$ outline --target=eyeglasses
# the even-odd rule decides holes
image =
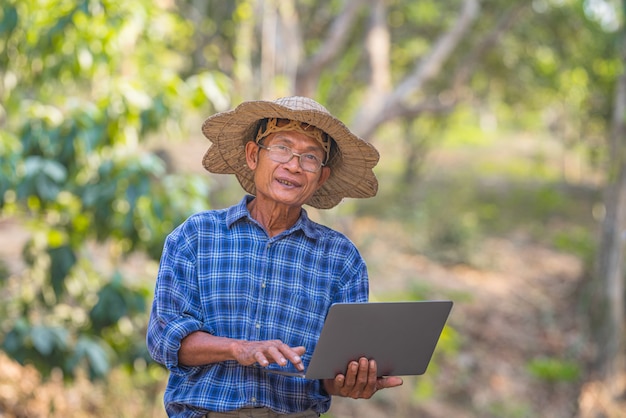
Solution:
[[[287,163],[295,156],[299,157],[299,163],[301,168],[305,171],[314,173],[320,170],[320,168],[324,165],[319,157],[310,153],[299,154],[294,152],[288,147],[281,145],[275,145],[267,147],[257,143],[260,148],[267,150],[271,160],[278,163]]]

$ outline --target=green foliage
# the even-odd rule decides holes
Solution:
[[[60,368],[70,377],[79,365],[86,367],[91,378],[96,378],[105,376],[111,368],[111,354],[105,350],[107,346],[96,337],[86,335],[80,336],[73,348],[70,343],[70,332],[58,326],[33,325],[21,318],[17,322],[12,330],[5,336],[2,349],[19,362],[23,363],[27,362],[35,365],[39,371],[48,376],[54,368]]]
[[[461,339],[459,333],[453,328],[446,324],[441,334],[437,346],[430,363],[426,374],[419,376],[415,381],[415,386],[413,392],[413,400],[417,402],[430,398],[436,393],[437,389],[436,379],[442,368],[441,363],[445,362],[445,358],[451,358],[459,354],[461,346]]]
[[[86,368],[92,378],[104,377],[116,363],[133,365],[137,359],[147,360],[143,340],[149,289],[130,282],[119,270],[126,257],[135,252],[145,252],[151,259],[159,258],[165,235],[191,213],[207,207],[208,185],[197,177],[169,172],[164,161],[141,144],[147,137],[157,133],[180,134],[178,118],[199,106],[225,107],[228,103],[229,79],[220,73],[200,72],[184,79],[193,29],[175,10],[149,1],[93,0],[37,2],[8,0],[0,13],[0,215],[19,219],[31,229],[31,237],[22,251],[28,268],[18,275],[4,278],[0,306],[1,347],[19,362],[35,364],[45,375],[59,367],[69,378],[80,368]],[[93,245],[108,253],[115,272],[110,277],[94,263]]]
[[[37,369],[46,373],[50,373],[52,364],[57,365],[62,365],[69,354],[69,333],[64,328],[57,326],[34,325],[28,322],[23,316],[15,322],[14,326],[5,336],[2,346],[3,350],[21,363],[28,362],[35,365]]]
[[[572,382],[576,381],[580,378],[581,374],[580,366],[576,363],[555,358],[542,358],[534,358],[528,365],[527,367],[530,373],[537,378],[549,383],[566,382]]]
[[[434,260],[446,264],[454,264],[461,263],[474,264],[474,259],[479,250],[481,241],[484,233],[475,206],[467,204],[475,192],[468,187],[455,188],[453,194],[451,186],[447,185],[439,191],[434,193],[421,203],[418,209],[409,214],[409,223],[420,232],[415,234],[414,247]]]
[[[600,198],[599,191],[592,188],[565,184],[551,181],[551,177],[526,180],[510,172],[496,174],[490,171],[486,173],[466,167],[460,167],[457,172],[433,173],[415,189],[395,188],[382,188],[380,196],[360,205],[361,214],[373,216],[381,216],[401,223],[408,237],[397,244],[406,246],[405,251],[415,251],[441,263],[452,264],[463,263],[485,268],[491,261],[482,256],[482,245],[486,237],[508,237],[519,233],[529,239],[578,256],[590,267],[595,251],[595,242],[593,233],[596,223],[592,214]],[[431,289],[412,289],[419,295],[433,296]],[[391,183],[401,175],[387,171],[386,178]],[[391,207],[387,202],[399,202]]]
[[[119,272],[114,275],[113,280],[102,287],[98,292],[98,301],[88,314],[95,332],[100,333],[104,328],[116,325],[121,318],[128,316],[132,316],[145,311],[145,294],[136,290],[131,292],[124,286],[121,274]]]
[[[494,417],[519,418],[524,418],[538,415],[527,402],[510,399],[506,399],[498,402],[494,402],[488,405],[487,409],[489,412],[489,416]]]
[[[68,365],[67,368],[70,373],[75,370],[78,365],[82,363],[86,363],[88,369],[89,375],[92,379],[105,376],[109,373],[111,366],[109,359],[110,357],[106,350],[106,345],[100,342],[98,338],[83,335],[79,337],[73,350],[71,357],[67,361]]]
[[[57,300],[62,297],[64,290],[64,281],[67,276],[76,262],[76,255],[72,248],[68,245],[64,245],[57,247],[47,247],[47,254],[50,261],[49,271],[50,273],[50,284],[51,284]]]
[[[594,222],[591,216],[592,208],[598,197],[596,192],[564,187],[557,183],[546,182],[537,184],[520,182],[511,184],[504,188],[497,187],[481,189],[475,197],[481,204],[483,209],[479,212],[482,227],[492,233],[501,234],[507,231],[524,230],[538,241],[560,247],[565,244],[562,239],[573,230],[564,231],[563,226],[568,225],[575,229],[592,227]]]
[[[575,255],[586,264],[587,268],[591,268],[591,264],[595,255],[597,243],[590,230],[579,226],[574,226],[564,231],[560,231],[555,233],[553,240],[554,247],[562,251]]]
[[[467,302],[472,300],[472,294],[465,291],[450,290],[450,289],[443,290],[438,287],[430,285],[420,278],[416,276],[406,288],[396,292],[386,292],[380,297],[383,299],[389,301],[416,301],[425,300],[446,299],[453,300],[457,303]]]

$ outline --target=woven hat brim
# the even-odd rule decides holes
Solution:
[[[290,102],[288,107],[271,101],[254,101],[244,102],[234,109],[211,116],[203,123],[202,132],[212,143],[203,159],[203,165],[209,172],[225,174],[235,174],[243,189],[252,195],[256,194],[253,171],[247,166],[244,149],[247,142],[253,139],[259,121],[266,118],[284,118],[302,122],[318,127],[333,138],[339,149],[337,154],[329,163],[331,174],[328,180],[313,195],[306,204],[319,209],[328,209],[337,205],[344,198],[365,198],[375,196],[378,189],[378,182],[372,170],[379,160],[379,154],[373,146],[352,133],[344,124],[312,100],[304,98],[296,98],[302,101]],[[319,106],[319,110],[312,107],[311,103]]]

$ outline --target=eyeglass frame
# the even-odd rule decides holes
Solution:
[[[281,164],[285,164],[289,162],[296,156],[298,157],[298,163],[301,169],[307,172],[316,173],[320,171],[322,167],[326,165],[319,157],[312,153],[298,153],[294,152],[291,148],[285,145],[275,144],[277,145],[266,146],[260,143],[255,143],[259,148],[267,150],[270,158],[273,161]],[[271,148],[283,148],[289,151],[292,155],[285,161],[277,161],[271,157]],[[303,167],[302,162],[302,156],[310,155],[319,161],[319,167],[314,171],[308,170]]]

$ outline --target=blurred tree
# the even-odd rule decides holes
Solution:
[[[207,185],[198,178],[168,172],[165,161],[142,147],[140,142],[159,130],[173,137],[182,134],[176,121],[191,108],[202,106],[208,111],[228,105],[228,79],[221,74],[198,71],[184,80],[179,74],[191,71],[185,58],[194,29],[164,2],[108,0],[49,1],[7,0],[0,11],[0,207],[3,216],[23,219],[32,234],[22,253],[28,269],[0,283],[0,324],[2,349],[22,363],[33,363],[45,374],[58,367],[69,377],[80,367],[86,366],[92,377],[103,377],[115,362],[132,365],[137,359],[147,359],[142,329],[145,325],[146,301],[151,289],[132,277],[123,277],[119,267],[126,256],[139,250],[158,260],[165,234],[192,212],[206,208]],[[97,267],[97,260],[105,258],[113,264],[112,274]]]
[[[617,37],[615,54],[621,65],[621,74],[617,77],[610,128],[607,165],[607,181],[605,186],[604,203],[606,211],[602,224],[599,249],[597,257],[597,302],[596,306],[597,316],[598,356],[596,363],[596,377],[603,381],[614,399],[623,398],[625,389],[622,381],[626,363],[625,307],[624,262],[626,219],[626,63],[626,26],[623,21],[626,8],[626,1],[622,1],[622,22]]]

